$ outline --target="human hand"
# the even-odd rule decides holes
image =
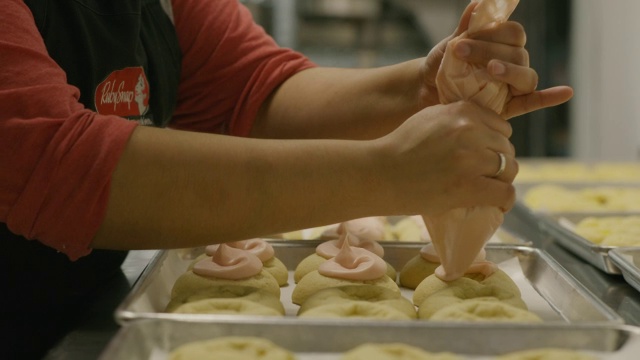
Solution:
[[[508,21],[486,30],[479,31],[466,38],[455,42],[453,47],[455,55],[461,60],[486,68],[488,73],[496,80],[509,84],[509,99],[506,103],[501,114],[506,119],[547,107],[556,106],[569,100],[573,95],[573,90],[567,86],[559,86],[537,91],[538,76],[535,70],[529,67],[529,54],[524,47],[526,43],[526,34],[521,24],[512,21]],[[421,95],[424,106],[440,103],[436,83],[436,79],[448,43],[466,31],[473,11],[478,4],[474,1],[466,8],[454,33],[440,42],[429,54],[423,64],[421,70],[422,86]]]
[[[437,215],[454,208],[465,208],[477,206],[494,206],[508,212],[515,200],[515,192],[512,182],[518,171],[514,147],[509,141],[512,131],[510,124],[494,112],[470,102],[463,101],[446,105],[438,105],[426,108],[415,114],[390,134],[375,141],[377,151],[374,158],[379,167],[388,198],[384,199],[387,205],[402,213],[414,213],[426,215]],[[495,178],[501,161],[498,152],[505,154],[506,164],[504,172]]]

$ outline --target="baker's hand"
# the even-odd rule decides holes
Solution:
[[[496,113],[469,102],[459,102],[446,105],[438,105],[426,108],[412,116],[393,132],[386,136],[374,141],[376,152],[375,158],[378,163],[383,181],[388,205],[401,211],[430,215],[437,215],[452,209],[479,206],[496,206],[507,212],[512,207],[515,200],[515,192],[512,182],[518,171],[514,147],[509,141],[512,131],[511,125]],[[496,177],[501,164],[500,153],[504,154],[505,164],[504,171]]]
[[[573,95],[573,90],[567,86],[559,86],[537,91],[538,75],[536,71],[529,66],[529,52],[525,49],[526,39],[526,32],[520,23],[512,21],[508,21],[492,28],[475,33],[467,39],[459,41],[454,48],[455,55],[462,60],[487,68],[488,73],[497,80],[509,84],[511,93],[511,99],[505,106],[501,115],[507,119],[543,108],[559,105],[569,100]],[[436,83],[436,76],[441,64],[447,44],[450,40],[464,33],[468,28],[471,14],[478,2],[472,2],[466,8],[454,33],[443,40],[431,50],[422,66],[420,75],[423,88],[420,92],[423,105],[427,106],[440,103]]]

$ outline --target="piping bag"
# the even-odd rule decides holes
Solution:
[[[447,46],[436,80],[440,101],[444,104],[465,100],[471,101],[481,106],[491,109],[500,114],[510,98],[508,84],[493,80],[484,67],[471,64],[457,58],[452,50],[459,41],[479,31],[491,28],[506,21],[515,9],[520,0],[473,0],[479,3],[472,12],[468,30],[450,41]],[[437,216],[422,216],[431,237],[434,248],[440,258],[441,266],[436,269],[435,275],[445,281],[452,281],[464,275],[488,241],[503,223],[504,215],[498,207],[456,208]]]

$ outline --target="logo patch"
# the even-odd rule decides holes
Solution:
[[[106,115],[116,115],[122,117],[135,119],[144,116],[149,109],[149,86],[143,67],[130,67],[115,71],[110,74],[96,87],[95,96],[95,106],[98,113]]]

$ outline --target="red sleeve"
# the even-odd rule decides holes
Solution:
[[[79,93],[77,89],[67,84],[65,74],[48,55],[31,13],[22,0],[7,0],[0,9],[0,221],[6,223],[11,231],[30,239],[36,239],[76,259],[91,252],[89,246],[105,214],[111,175],[136,123],[116,117],[98,115],[84,108],[78,101]]]
[[[247,136],[260,106],[272,91],[285,80],[297,72],[315,66],[312,62],[299,53],[276,45],[273,39],[267,35],[261,27],[255,24],[249,10],[240,4],[239,0],[219,0],[213,1],[191,0],[173,0],[173,5],[175,24],[183,57],[178,102],[172,127],[196,131],[223,133],[240,136]]]

